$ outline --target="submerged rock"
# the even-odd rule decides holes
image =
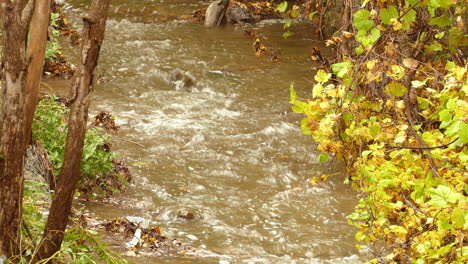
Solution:
[[[251,23],[259,21],[253,15],[242,8],[236,3],[234,6],[228,8],[226,15],[227,21],[230,23]]]
[[[180,70],[175,70],[171,73],[170,78],[170,83],[174,86],[177,91],[185,91],[189,92],[193,90],[191,89],[196,86],[195,78],[189,73],[188,72],[184,72]]]
[[[177,217],[180,218],[187,220],[192,220],[196,218],[195,214],[191,212],[187,211],[183,210],[185,211],[180,211],[177,213]]]

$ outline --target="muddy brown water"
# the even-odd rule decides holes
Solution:
[[[349,185],[343,184],[343,167],[337,162],[322,165],[317,162],[318,153],[312,139],[301,134],[299,122],[302,117],[291,112],[289,101],[289,86],[293,81],[300,97],[309,97],[312,87],[306,79],[312,80],[315,66],[308,57],[312,45],[322,45],[312,38],[313,25],[305,23],[295,27],[300,30],[290,39],[284,40],[281,21],[266,21],[253,25],[208,28],[181,20],[176,17],[208,5],[208,1],[168,0],[113,0],[98,71],[102,77],[94,92],[92,112],[104,110],[114,114],[122,130],[113,140],[113,146],[128,163],[136,179],[124,195],[131,201],[129,206],[93,203],[86,204],[87,211],[99,218],[104,219],[129,215],[141,216],[162,227],[165,235],[192,246],[205,249],[216,254],[209,257],[136,258],[131,260],[140,263],[360,263],[359,254],[354,247],[354,228],[347,224],[346,215],[352,211],[357,199]],[[245,36],[244,29],[258,34],[263,42],[281,59],[272,63],[270,55],[254,56],[253,39]],[[85,8],[87,1],[67,0],[65,8],[75,23]],[[310,178],[324,173],[332,174],[329,181],[312,186],[307,182]],[[194,219],[179,217],[190,212]],[[77,51],[67,50],[71,57],[76,56]],[[56,82],[51,85],[60,86],[66,83]]]

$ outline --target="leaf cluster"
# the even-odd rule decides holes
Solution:
[[[113,161],[116,157],[115,153],[110,151],[107,142],[109,135],[103,132],[101,128],[93,128],[88,130],[85,139],[83,150],[83,157],[81,165],[82,175],[78,187],[81,190],[88,191],[93,196],[98,195],[109,195],[119,190],[112,183],[112,179],[117,177],[117,181],[123,182],[126,180],[113,174],[112,170],[114,166]],[[55,175],[59,175],[63,163],[66,137],[68,127],[66,117],[69,110],[54,99],[57,99],[52,97],[40,101],[36,110],[33,125],[33,137],[41,143],[47,151],[50,160],[54,168]]]
[[[468,141],[468,69],[463,57],[459,56],[468,44],[466,28],[460,26],[459,22],[466,9],[466,2],[457,0],[403,1],[365,0],[352,17],[355,32],[351,34],[356,45],[355,54],[341,57],[339,62],[317,72],[310,100],[300,100],[292,85],[289,92],[293,111],[306,115],[301,122],[302,133],[313,136],[323,154],[319,156],[321,162],[327,162],[326,152],[345,161],[348,175],[354,187],[365,194],[349,218],[349,222],[360,230],[355,235],[360,247],[384,242],[387,252],[369,263],[467,263],[468,244],[466,234],[468,227],[467,197]]]

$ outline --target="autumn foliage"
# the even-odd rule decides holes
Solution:
[[[312,136],[324,153],[319,157],[325,162],[330,154],[344,161],[353,186],[365,194],[349,218],[349,222],[359,228],[356,237],[360,248],[366,246],[374,250],[375,258],[369,263],[466,263],[468,259],[468,239],[466,235],[468,215],[467,211],[468,151],[468,80],[466,58],[468,41],[466,23],[466,1],[458,0],[402,1],[364,0],[351,16],[352,30],[338,32],[328,43],[336,46],[336,50],[343,51],[343,46],[349,47],[346,52],[341,52],[337,62],[316,72],[311,99],[299,99],[293,87],[289,88],[293,111],[306,115],[301,124],[303,133]],[[313,183],[320,180],[312,179]]]

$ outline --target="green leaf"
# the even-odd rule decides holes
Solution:
[[[419,108],[424,109],[428,108],[431,103],[429,100],[421,97],[417,97],[418,104]]]
[[[435,8],[441,8],[446,9],[450,7],[452,3],[451,4],[451,0],[430,0],[428,5]]]
[[[386,87],[386,92],[393,96],[401,96],[405,95],[407,91],[406,87],[405,87],[399,83],[395,82],[390,82]]]
[[[321,153],[318,158],[318,159],[320,163],[324,163],[328,161],[329,158],[327,154]]]
[[[468,210],[463,210],[459,208],[455,208],[452,212],[453,225],[455,228],[464,229],[468,229]]]
[[[468,123],[465,123],[461,124],[459,132],[459,137],[460,141],[464,144],[468,142]]]
[[[280,12],[283,13],[285,12],[288,6],[288,2],[286,1],[284,1],[280,4],[279,4],[275,10]]]
[[[370,135],[373,137],[375,137],[379,132],[380,134],[380,128],[377,126],[373,125],[369,127],[370,131]]]
[[[300,101],[295,100],[297,101],[290,102],[293,104],[292,109],[295,113],[303,113],[308,106],[308,104]]]
[[[404,16],[403,16],[401,20],[402,22],[402,29],[404,30],[408,30],[410,28],[411,24],[411,23],[415,22],[417,13],[416,12],[416,11],[412,9],[413,10],[408,11],[408,13]]]
[[[326,82],[330,79],[331,75],[331,74],[324,71],[325,70],[320,69],[317,73],[314,78],[317,82],[321,83],[325,83]]]
[[[333,73],[339,77],[339,78],[343,78],[348,72],[352,65],[350,62],[343,62],[334,64],[331,65]]]
[[[369,47],[369,46],[374,44],[379,38],[381,34],[380,35],[380,30],[376,29],[378,28],[373,28],[370,32],[370,34],[366,33],[368,32],[364,30],[359,30],[357,34],[356,35],[356,39],[365,47]]]
[[[286,18],[285,23],[283,27],[285,29],[289,28],[291,26],[292,22],[292,20],[291,19],[287,19]]]
[[[444,132],[445,135],[451,137],[455,135],[460,135],[460,129],[463,123],[461,120],[456,120],[455,122],[451,122],[449,126],[447,127],[446,128]]]
[[[443,49],[443,45],[438,42],[434,41],[433,44],[429,45],[425,45],[424,47],[425,51],[427,54],[431,54],[435,52],[436,51],[442,51]]]
[[[320,83],[316,84],[315,84],[312,90],[312,97],[315,98],[321,94],[324,88]]]
[[[301,129],[303,134],[306,135],[311,135],[312,133],[312,131],[309,126],[308,117],[305,117],[305,118],[301,120]]]
[[[439,27],[444,27],[450,25],[452,22],[450,18],[444,15],[442,15],[442,16],[434,18],[433,18],[429,21],[429,25],[437,25]]]
[[[296,101],[297,95],[293,84],[291,84],[290,87],[290,102],[292,102]]]
[[[398,16],[398,12],[395,6],[390,6],[390,7],[386,9],[382,9],[380,13],[380,17],[382,21],[385,25],[389,25],[392,24],[392,19],[396,19],[400,16]]]
[[[445,35],[445,31],[443,31],[435,35],[435,38],[438,39],[442,39]]]
[[[449,31],[449,43],[450,45],[459,46],[467,46],[468,44],[468,36],[467,36],[456,27],[452,27]]]
[[[449,230],[453,228],[452,226],[444,216],[440,216],[442,217],[439,217],[438,226],[439,230]]]
[[[292,32],[288,30],[288,31],[283,33],[283,38],[286,39],[294,34]]]
[[[431,199],[428,203],[429,204],[437,208],[447,207],[450,203],[456,203],[458,199],[462,198],[461,197],[461,194],[455,192],[451,189],[448,187],[443,185],[439,185],[436,189],[433,189],[429,191]]]
[[[445,109],[440,112],[439,113],[439,120],[444,122],[448,122],[452,120],[453,117],[451,113],[448,109]]]
[[[357,47],[356,46],[355,50],[358,55],[362,54],[364,51],[364,47],[361,45]]]
[[[368,19],[370,15],[370,13],[369,11],[365,9],[361,9],[354,14],[353,18],[353,22],[355,26],[358,30],[362,30],[367,31],[371,29],[374,25],[374,23],[373,21]]]
[[[317,11],[313,11],[315,12],[311,12],[308,17],[310,17],[308,18],[312,21],[315,14],[319,12]]]

